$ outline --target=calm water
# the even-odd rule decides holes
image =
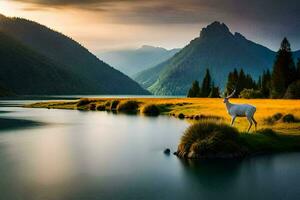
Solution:
[[[118,115],[102,112],[86,112],[62,110],[32,109],[19,108],[14,106],[23,102],[9,101],[1,103],[0,112],[0,199],[7,200],[24,200],[47,199],[51,200],[62,199],[66,200],[125,199],[248,199],[300,199],[300,153],[281,154],[273,156],[262,156],[241,161],[213,162],[183,162],[172,155],[168,156],[162,153],[166,146],[175,152],[180,136],[188,125],[185,121],[164,117],[153,118],[137,116]]]

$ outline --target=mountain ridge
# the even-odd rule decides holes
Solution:
[[[164,62],[159,64],[148,70],[139,73],[135,78],[142,86],[157,95],[186,95],[186,94],[193,80],[197,80],[201,82],[204,76],[206,68],[209,69],[214,80],[214,83],[222,88],[224,88],[228,73],[235,68],[239,69],[243,68],[245,72],[251,74],[256,80],[263,70],[271,69],[276,53],[264,46],[249,40],[240,33],[236,32],[233,34],[224,23],[214,22],[201,30],[199,37],[195,38],[179,52],[171,58]],[[296,54],[300,53],[298,51],[293,54]]]
[[[150,94],[139,86],[139,85],[124,74],[116,70],[99,59],[79,43],[69,37],[51,29],[41,24],[22,18],[13,18],[5,17],[0,19],[0,31],[12,37],[31,49],[54,61],[61,68],[68,71],[76,76],[80,77],[82,84],[85,84],[87,89],[81,92],[87,94]]]
[[[74,75],[60,68],[57,63],[40,54],[35,52],[18,41],[11,37],[1,32],[0,33],[0,58],[1,62],[0,75],[0,88],[4,96],[11,93],[21,95],[29,95],[33,93],[38,95],[55,94],[75,94],[82,85],[82,82]],[[68,82],[64,81],[68,78]]]

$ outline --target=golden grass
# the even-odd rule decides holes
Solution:
[[[200,98],[119,98],[120,102],[129,101],[138,101],[140,106],[138,110],[142,110],[143,106],[150,104],[157,105],[160,110],[160,113],[166,115],[173,115],[177,116],[182,112],[188,119],[197,115],[214,116],[221,117],[223,122],[230,123],[230,117],[228,114],[222,99]],[[271,128],[279,133],[295,135],[300,135],[300,123],[283,123],[282,120],[271,125],[265,122],[265,119],[277,113],[288,114],[293,114],[296,118],[300,119],[300,100],[290,100],[258,99],[231,99],[231,103],[245,103],[254,105],[257,109],[255,116],[255,118],[258,123],[258,128]],[[74,109],[89,110],[89,105],[78,107],[76,106],[79,101],[57,101],[53,102],[44,102],[25,106],[28,107],[47,108],[66,109]],[[248,125],[246,118],[237,118],[235,125],[240,131],[244,131],[247,129]],[[117,98],[91,98],[90,100],[92,104],[101,105],[106,103],[106,102],[115,100]]]

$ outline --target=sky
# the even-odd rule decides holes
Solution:
[[[0,13],[9,16],[21,17],[35,21],[65,34],[71,37],[79,42],[95,53],[105,51],[129,48],[136,48],[146,44],[149,45],[163,47],[168,49],[185,47],[189,41],[198,36],[202,28],[215,21],[219,21],[224,23],[229,27],[232,32],[239,32],[249,39],[268,47],[273,50],[277,50],[283,37],[287,37],[291,43],[293,50],[300,49],[300,0],[196,0],[76,0],[0,0]]]

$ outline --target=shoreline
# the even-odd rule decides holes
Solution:
[[[151,116],[164,115],[188,120],[192,124],[198,121],[208,120],[216,122],[222,122],[226,124],[230,124],[230,119],[227,114],[221,99],[191,98],[169,98],[165,99],[161,98],[84,98],[77,100],[40,102],[23,106],[29,108],[64,109],[87,111],[102,111],[133,114],[138,114]],[[239,156],[229,155],[206,155],[202,156],[195,155],[185,158],[198,160],[205,159],[222,159],[220,158],[230,159],[250,157],[265,154],[287,152],[296,152],[300,151],[300,122],[290,123],[286,123],[279,121],[272,124],[268,124],[265,119],[270,116],[278,112],[289,113],[293,113],[298,119],[300,116],[300,100],[268,100],[270,99],[257,100],[233,99],[234,102],[249,102],[257,106],[260,113],[257,117],[259,125],[258,131],[251,131],[249,134],[244,131],[248,124],[246,119],[240,119],[236,126],[239,131],[239,143],[247,148],[247,151],[242,154],[235,152]],[[271,129],[275,131],[276,135],[270,135],[262,132],[267,129]],[[146,113],[146,107],[151,107],[151,112]],[[287,104],[295,106],[292,108],[286,106]],[[188,155],[189,151],[184,153]],[[154,107],[155,113],[152,107]]]

